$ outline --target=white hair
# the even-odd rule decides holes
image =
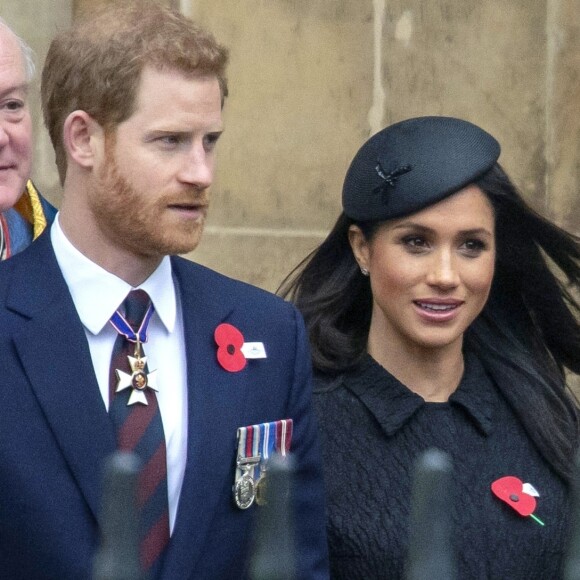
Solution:
[[[0,17],[0,27],[4,27],[10,34],[12,34],[17,41],[20,48],[24,65],[26,80],[27,82],[31,82],[34,77],[36,68],[34,60],[34,53],[30,46],[18,35],[14,32],[8,24]]]

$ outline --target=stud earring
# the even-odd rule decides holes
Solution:
[[[361,266],[360,269],[363,276],[367,277],[369,276],[369,272],[367,268]]]

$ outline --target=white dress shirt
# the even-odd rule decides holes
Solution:
[[[157,370],[158,391],[157,396],[165,435],[167,451],[167,470],[170,531],[173,531],[186,463],[187,445],[187,370],[180,299],[173,277],[170,259],[166,256],[150,277],[138,287],[148,293],[156,310],[149,323],[148,340],[143,348],[150,371]],[[87,337],[94,369],[103,400],[107,410],[109,405],[109,369],[113,348],[117,333],[108,320],[133,288],[126,282],[97,265],[76,249],[66,237],[60,225],[57,215],[51,228],[51,239],[57,260],[70,292]]]

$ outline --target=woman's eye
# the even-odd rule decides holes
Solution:
[[[477,255],[486,249],[487,245],[482,240],[474,239],[472,240],[466,240],[462,245],[466,252],[472,255]]]
[[[420,250],[425,248],[428,246],[427,242],[423,237],[417,236],[408,236],[403,239],[403,244],[407,247],[412,250]]]

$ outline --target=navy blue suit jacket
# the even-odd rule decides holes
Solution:
[[[183,305],[188,377],[188,440],[187,463],[175,527],[160,576],[164,580],[199,579],[232,579],[245,577],[252,523],[258,506],[242,511],[232,501],[237,427],[288,418],[294,419],[292,449],[297,468],[294,502],[299,578],[327,578],[324,508],[316,427],[310,405],[311,373],[303,321],[292,306],[265,292],[233,280],[181,258],[171,258]],[[114,433],[95,378],[85,334],[55,257],[47,231],[31,247],[0,265],[0,568],[1,578],[77,580],[89,577],[98,542],[103,460],[115,449]],[[220,322],[229,322],[242,331],[246,341],[264,342],[268,358],[249,361],[241,372],[229,373],[218,364],[213,333]]]

